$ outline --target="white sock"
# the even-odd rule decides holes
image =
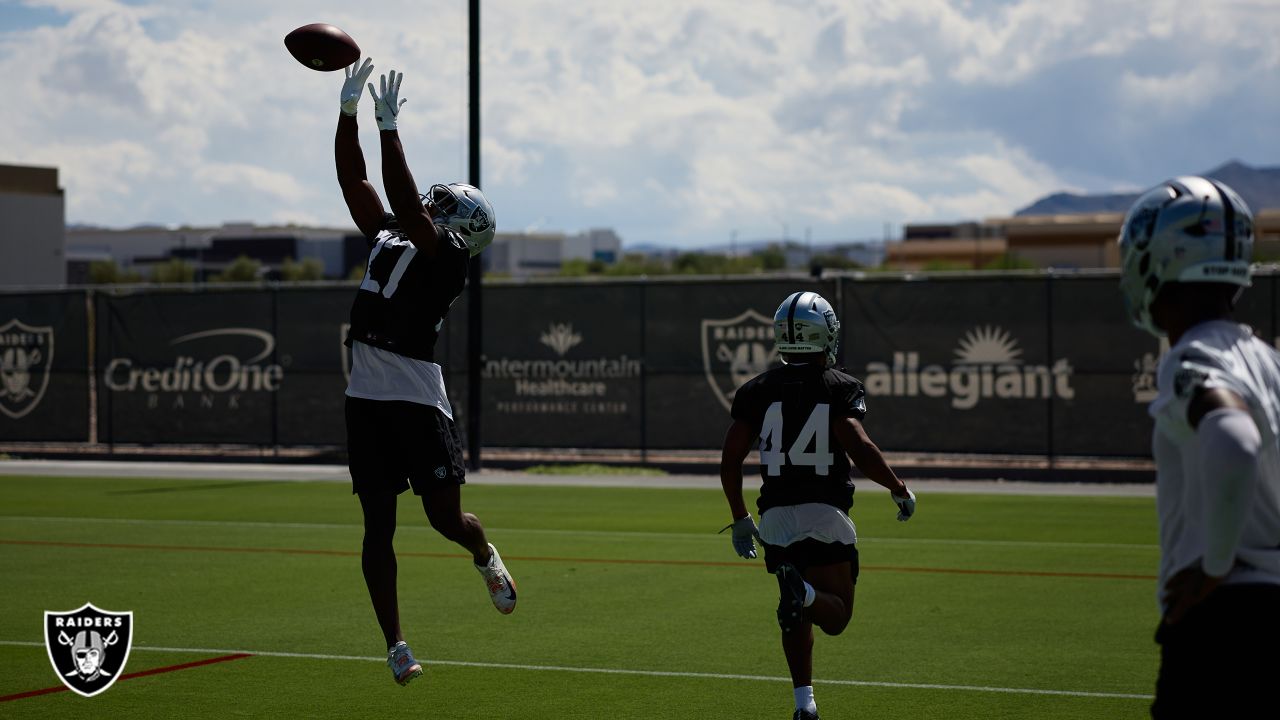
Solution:
[[[803,602],[803,607],[810,607],[815,602],[816,596],[816,591],[809,583],[805,582],[805,598]],[[810,695],[812,694],[810,690]]]
[[[812,686],[794,687],[795,706],[797,710],[804,710],[810,713],[816,714],[817,710]]]

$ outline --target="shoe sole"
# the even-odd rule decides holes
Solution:
[[[406,686],[410,681],[423,675],[423,668],[419,665],[415,665],[409,670],[405,676],[396,678],[397,683],[402,686]]]
[[[777,613],[777,618],[780,628],[785,632],[790,632],[798,627],[803,621],[803,594],[797,594],[792,582],[787,576],[792,575],[797,579],[801,579],[798,571],[791,564],[782,564],[776,572],[780,589],[780,598]]]

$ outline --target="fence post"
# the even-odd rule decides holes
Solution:
[[[1051,269],[1046,274],[1046,333],[1047,355],[1046,362],[1051,368],[1054,363],[1054,344],[1053,339],[1054,333],[1053,288],[1055,277]],[[1047,404],[1047,445],[1048,467],[1051,479],[1055,464],[1054,422],[1055,410],[1055,394],[1052,390],[1048,393]]]

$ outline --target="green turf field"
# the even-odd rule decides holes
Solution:
[[[481,517],[520,587],[520,606],[511,617],[497,614],[468,558],[430,531],[414,498],[402,495],[398,536],[402,625],[427,674],[404,689],[391,680],[359,568],[359,507],[345,484],[3,477],[0,486],[0,718],[207,718],[284,716],[294,718],[791,718],[791,693],[774,618],[777,585],[759,563],[738,560],[721,528],[728,513],[718,490],[468,486],[464,505]],[[823,720],[891,718],[1145,718],[1157,663],[1154,630],[1155,514],[1151,499],[922,494],[917,518],[900,524],[886,492],[867,483],[854,505],[863,565],[852,624],[841,637],[818,636],[815,651],[816,695]],[[87,601],[107,610],[135,612],[135,639],[126,674],[249,652],[254,656],[122,681],[90,700],[66,691],[5,701],[4,697],[59,685],[42,644],[43,612],[73,610]]]

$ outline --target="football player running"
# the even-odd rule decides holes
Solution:
[[[1162,614],[1155,638],[1162,652],[1151,715],[1156,718],[1191,717],[1274,717],[1274,652],[1280,641],[1280,355],[1248,327],[1231,320],[1238,297],[1249,286],[1254,224],[1248,208],[1238,195],[1222,182],[1191,176],[1172,179],[1142,194],[1127,214],[1119,239],[1122,267],[1121,290],[1132,323],[1158,337],[1166,335],[1171,346],[1158,366],[1158,395],[1148,409],[1155,421],[1152,448],[1157,467],[1157,500],[1161,555],[1157,598]]]
[[[793,720],[818,719],[812,684],[813,624],[829,635],[839,635],[850,622],[859,567],[855,525],[848,516],[854,494],[850,461],[868,478],[890,490],[901,522],[913,517],[916,496],[898,479],[860,423],[866,412],[864,387],[860,381],[835,367],[841,326],[831,305],[815,292],[796,292],[786,298],[773,316],[776,348],[784,364],[749,381],[736,392],[732,407],[732,423],[725,436],[720,469],[722,486],[732,514],[732,545],[741,558],[756,558],[754,540],[762,541],[766,570],[776,575],[780,590],[777,619],[782,631],[782,645],[793,682],[795,706]],[[759,439],[762,489],[757,503],[761,518],[758,529],[743,500],[742,462]]]
[[[368,84],[379,130],[384,188],[393,213],[387,213],[368,178],[358,135],[356,108],[374,65],[370,59],[348,68],[341,92],[335,147],[337,177],[353,220],[371,245],[366,271],[353,302],[346,344],[351,348],[352,362],[345,409],[350,475],[363,512],[364,530],[362,568],[375,613],[388,647],[388,666],[401,686],[424,672],[404,640],[399,621],[394,543],[397,496],[411,487],[420,498],[431,527],[470,552],[498,611],[512,613],[516,602],[516,586],[476,516],[461,510],[460,490],[465,474],[460,442],[434,347],[446,314],[465,286],[469,260],[491,243],[495,232],[493,209],[479,189],[465,184],[434,185],[421,197],[407,165],[397,128],[398,115],[406,99],[399,97],[403,75],[393,71],[381,77],[380,89]]]

